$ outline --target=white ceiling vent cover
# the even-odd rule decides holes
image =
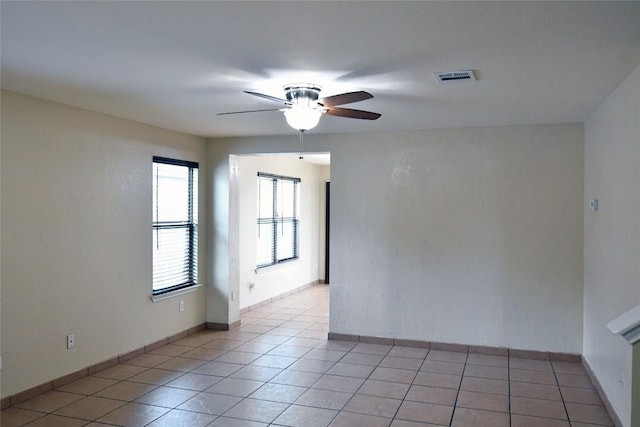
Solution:
[[[448,83],[470,81],[475,81],[476,79],[475,74],[473,70],[458,70],[460,71],[439,72],[435,73],[437,80],[441,83]]]

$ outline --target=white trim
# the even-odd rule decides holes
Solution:
[[[262,267],[256,268],[254,271],[256,275],[258,275],[266,273],[283,268],[292,264],[299,261],[301,257],[296,257],[298,258],[295,258],[284,261],[278,263],[272,264]]]
[[[201,288],[205,286],[202,284],[198,284],[189,287],[176,290],[171,292],[165,293],[158,295],[153,295],[150,297],[153,303],[160,301],[178,296],[184,295],[190,293],[197,291],[200,287]]]
[[[639,305],[624,313],[612,321],[607,325],[611,332],[615,334],[620,335],[627,340],[629,344],[633,345],[640,340],[640,305]]]

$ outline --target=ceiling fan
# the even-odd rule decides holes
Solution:
[[[320,98],[321,86],[314,84],[303,83],[305,84],[289,84],[284,86],[285,99],[261,93],[249,91],[244,91],[245,93],[259,97],[281,104],[279,108],[217,113],[221,115],[273,111],[282,111],[289,125],[293,128],[301,132],[314,128],[318,124],[320,117],[324,114],[341,117],[368,120],[377,120],[382,114],[367,111],[338,107],[337,106],[358,102],[373,98],[370,93],[363,91],[348,92],[327,97]]]

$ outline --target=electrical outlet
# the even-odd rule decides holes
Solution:
[[[249,290],[252,291],[254,290],[256,285],[255,282],[249,282]]]
[[[179,312],[184,312],[185,308],[184,303],[184,301],[180,301],[179,304]]]
[[[235,293],[232,289],[231,294],[231,301],[235,301]]]
[[[67,336],[67,349],[71,349],[74,348],[75,344],[75,335],[73,334],[71,334]]]

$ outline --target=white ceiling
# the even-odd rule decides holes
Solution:
[[[2,88],[171,129],[208,137],[293,133],[279,112],[216,116],[219,112],[277,107],[268,101],[245,94],[242,90],[255,90],[282,97],[281,85],[294,82],[311,82],[323,85],[323,96],[352,90],[369,90],[376,98],[347,106],[382,113],[382,117],[375,122],[324,116],[314,133],[330,133],[570,122],[583,122],[599,103],[640,63],[640,2],[324,2],[30,2],[1,1],[1,78]],[[475,69],[480,80],[464,84],[438,84],[432,73],[458,69]]]

